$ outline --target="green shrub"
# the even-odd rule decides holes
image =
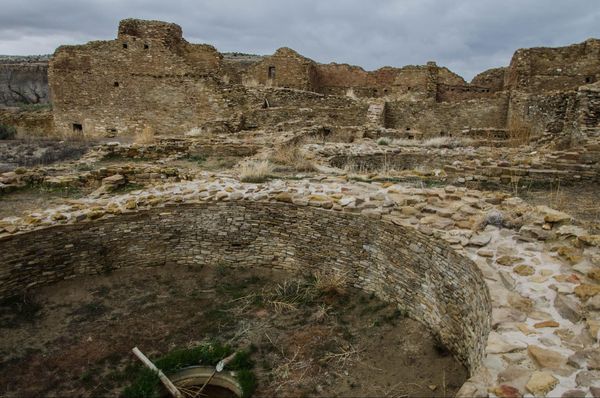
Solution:
[[[0,140],[6,140],[13,139],[16,135],[16,131],[15,127],[3,124],[0,124]]]

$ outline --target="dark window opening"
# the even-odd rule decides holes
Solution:
[[[411,87],[409,87],[411,86],[407,87],[407,91],[411,91]]]
[[[107,132],[114,133],[118,132],[117,131],[117,129],[115,128],[107,128]]]
[[[80,133],[84,132],[83,131],[83,125],[78,123],[74,123],[73,122],[72,127],[73,132]]]
[[[270,79],[274,79],[275,77],[275,67],[273,66],[269,66],[268,71],[268,78]]]
[[[144,44],[144,49],[149,49],[149,45],[148,44]]]
[[[441,138],[442,137],[446,136],[446,132],[442,131],[440,133]]]
[[[114,87],[119,87],[119,82],[114,82]]]
[[[375,95],[378,91],[377,89],[374,89],[374,90]]]
[[[128,44],[127,43],[123,43],[122,46],[125,50],[126,49],[128,48]]]
[[[387,93],[388,91],[388,89],[384,89],[384,93]]]
[[[409,131],[412,129],[410,127],[405,127],[407,128],[404,130]]]
[[[585,82],[588,83],[592,83],[593,81],[593,77],[589,76],[585,78]]]
[[[414,139],[414,136],[413,135],[409,135],[408,138],[410,140]]]

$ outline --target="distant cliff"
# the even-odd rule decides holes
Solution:
[[[26,104],[45,104],[49,103],[48,75],[48,63],[49,55],[35,56],[0,56],[0,106],[12,106]]]

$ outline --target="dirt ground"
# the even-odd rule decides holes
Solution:
[[[406,317],[394,307],[338,281],[332,282],[324,278],[291,276],[267,269],[239,270],[217,265],[196,268],[180,266],[120,270],[104,275],[77,278],[39,289],[29,296],[5,302],[0,307],[0,396],[13,397],[68,396],[116,396],[129,382],[130,371],[137,362],[129,350],[136,345],[152,359],[174,349],[191,347],[205,341],[218,341],[240,348],[251,348],[259,386],[254,396],[389,396],[453,396],[467,377],[466,369],[444,350],[420,324]]]

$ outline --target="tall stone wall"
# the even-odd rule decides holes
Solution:
[[[442,340],[471,371],[475,370],[481,362],[490,326],[490,297],[481,273],[472,261],[457,254],[445,244],[406,227],[358,215],[285,204],[242,202],[233,203],[214,202],[163,208],[124,215],[104,220],[54,227],[0,239],[0,298],[22,293],[27,289],[82,275],[101,273],[124,267],[170,266],[174,264],[193,265],[221,264],[232,267],[274,267],[298,273],[321,271],[346,273],[355,286],[378,295],[382,299],[396,303],[440,336]]]
[[[585,42],[564,47],[550,48],[541,48],[518,49],[513,56],[507,71],[504,86],[509,89],[535,93],[556,90],[572,90],[582,85],[593,83],[600,79],[600,39],[590,39]]]
[[[50,63],[49,74],[54,103],[55,126],[60,131],[72,130],[87,135],[113,135],[139,132],[148,124],[160,134],[178,134],[216,120],[232,118],[232,113],[223,84],[214,76],[219,70],[221,56],[213,47],[206,45],[191,45],[181,38],[181,30],[177,25],[151,21],[123,20],[120,25],[118,40],[93,42],[84,45],[58,47]]]
[[[289,48],[284,47],[279,49],[271,57],[266,57],[255,65],[250,67],[244,78],[244,85],[253,86],[261,85],[271,87],[277,87],[290,88],[308,91],[316,91],[317,81],[315,66],[315,62],[301,55]]]
[[[386,127],[407,130],[415,130],[423,133],[424,137],[443,135],[456,135],[469,128],[492,128],[501,129],[505,128],[508,108],[508,95],[504,93],[497,93],[487,98],[449,102],[421,101],[421,102],[393,101],[387,104],[385,120]]]

